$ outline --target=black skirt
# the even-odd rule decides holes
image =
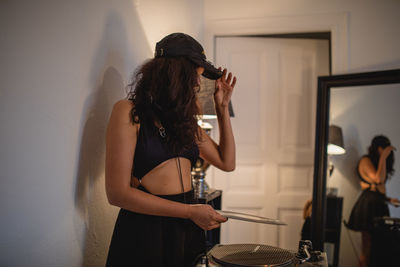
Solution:
[[[191,266],[199,255],[205,252],[206,248],[205,243],[205,232],[190,220],[170,217],[147,215],[133,212],[123,209],[121,209],[118,215],[109,249],[106,266],[108,267],[131,266],[155,266],[159,267],[166,266],[181,267]],[[179,202],[196,203],[192,190],[183,194],[171,195],[163,195],[159,197]],[[138,188],[145,191],[143,187]]]
[[[386,196],[379,192],[372,191],[367,189],[368,190],[364,190],[358,199],[353,208],[349,218],[348,227],[349,228],[356,231],[367,232],[372,232],[374,228],[374,218],[377,217],[389,216],[389,211],[388,206],[386,203]]]

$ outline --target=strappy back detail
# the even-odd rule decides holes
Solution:
[[[140,180],[149,172],[157,166],[166,161],[172,158],[181,157],[189,159],[193,167],[195,163],[199,155],[199,150],[197,145],[193,145],[193,147],[180,153],[174,153],[168,149],[168,146],[165,140],[160,134],[159,130],[153,123],[149,123],[141,121],[135,150],[134,163],[134,167],[132,173],[132,175]]]

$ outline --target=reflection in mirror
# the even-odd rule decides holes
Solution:
[[[327,177],[330,177],[332,175],[334,168],[334,164],[333,166],[331,159],[330,161],[330,157],[337,155],[341,155],[345,153],[346,152],[343,139],[342,128],[336,125],[330,125],[329,128],[328,144],[327,148],[328,160],[328,170]],[[327,190],[327,195],[337,196],[337,188],[333,187],[328,187]]]
[[[327,175],[326,188],[335,188],[326,191],[337,191],[337,196],[343,199],[342,219],[347,221],[354,205],[361,194],[362,190],[357,172],[357,168],[360,158],[368,153],[368,149],[374,136],[379,135],[386,135],[390,140],[392,145],[398,148],[400,147],[400,126],[399,122],[400,108],[400,84],[395,84],[352,87],[332,87],[330,93],[329,123],[340,126],[342,130],[344,143],[346,144],[346,153],[340,156],[329,156],[328,160],[335,168],[331,175]],[[339,266],[357,266],[359,257],[362,253],[362,246],[361,233],[350,230],[342,224],[340,238]],[[400,198],[400,161],[395,159],[393,168],[395,170],[392,176],[383,187],[386,187],[386,196]],[[390,205],[390,217],[400,217],[400,209]],[[395,158],[399,158],[399,154],[395,152]]]

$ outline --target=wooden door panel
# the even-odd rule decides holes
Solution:
[[[300,236],[301,227],[303,223],[302,210],[305,203],[312,195],[313,148],[317,76],[329,74],[329,50],[328,41],[283,39],[232,37],[218,37],[216,43],[216,61],[217,65],[226,67],[239,78],[232,99],[235,116],[232,120],[237,149],[237,166],[235,171],[228,173],[212,168],[209,173],[212,186],[223,190],[222,209],[281,219],[289,226],[274,226],[230,220],[221,227],[221,243],[261,243],[296,250]],[[218,127],[214,127],[213,134],[218,137]]]

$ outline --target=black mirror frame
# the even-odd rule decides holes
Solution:
[[[326,185],[327,163],[327,151],[329,120],[330,98],[331,87],[344,87],[387,84],[396,83],[400,83],[400,69],[394,69],[392,70],[347,74],[342,75],[322,76],[318,78],[317,110],[316,117],[315,147],[314,160],[314,174],[313,193],[312,204],[311,237],[313,245],[313,249],[323,251],[323,246],[325,238],[324,228],[325,230],[326,204]]]

